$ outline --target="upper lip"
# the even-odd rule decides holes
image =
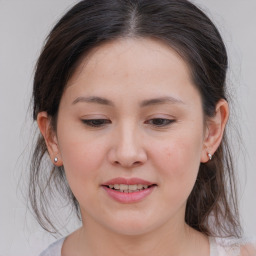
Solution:
[[[155,184],[149,181],[134,177],[135,178],[128,178],[118,177],[113,179],[106,181],[108,182],[106,182],[101,185],[106,186],[115,184],[119,184],[134,185],[138,184],[147,185],[151,185]]]

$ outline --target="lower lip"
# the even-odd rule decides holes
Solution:
[[[120,192],[109,188],[105,186],[102,186],[109,196],[115,200],[121,203],[133,203],[138,202],[142,200],[151,194],[153,190],[154,190],[156,186],[152,186],[146,189],[139,191],[130,193]]]

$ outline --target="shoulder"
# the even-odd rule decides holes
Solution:
[[[256,256],[256,238],[249,238],[251,239],[245,238],[240,239],[222,238],[210,238],[212,250],[211,255],[211,256],[215,256],[219,255],[224,256]]]
[[[65,239],[66,238],[63,238],[59,240],[50,245],[47,249],[42,252],[39,256],[61,256],[61,251],[63,243]]]
[[[242,244],[241,247],[241,256],[255,256],[256,254],[256,238],[252,240]]]

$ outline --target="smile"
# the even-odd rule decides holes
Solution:
[[[102,187],[110,198],[121,203],[133,203],[141,201],[150,195],[154,190],[157,185],[151,182],[136,178],[129,179],[121,178],[115,178],[103,184],[102,183]]]
[[[108,185],[109,188],[120,192],[127,193],[132,193],[136,192],[141,191],[148,188],[149,187],[154,185],[148,185],[136,184],[132,185],[122,184],[111,184],[113,185]]]

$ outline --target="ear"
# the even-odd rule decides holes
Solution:
[[[56,133],[53,129],[51,123],[51,119],[46,112],[39,112],[37,116],[37,123],[41,133],[44,138],[48,151],[50,157],[53,164],[57,166],[62,166],[62,161],[60,153],[58,146],[58,143]],[[55,158],[57,158],[57,161],[54,161]]]
[[[214,116],[207,119],[206,124],[206,128],[204,140],[204,147],[202,151],[201,160],[202,163],[205,163],[209,161],[209,157],[208,154],[214,155],[215,152],[219,146],[222,140],[225,128],[228,120],[229,114],[229,107],[227,101],[223,99],[222,99],[216,104],[215,114]]]

